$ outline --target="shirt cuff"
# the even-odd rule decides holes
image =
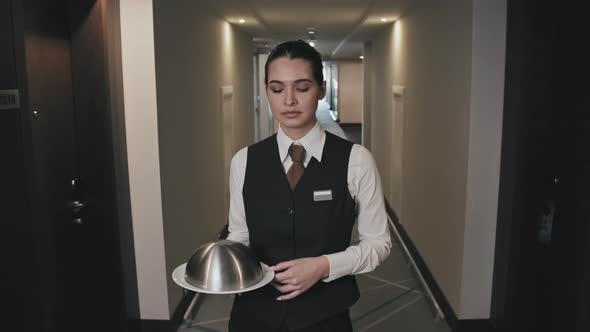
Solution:
[[[343,251],[332,254],[323,255],[328,258],[330,272],[327,278],[322,279],[323,282],[329,282],[344,276],[352,274],[353,270],[353,265],[354,257],[352,253],[348,251]]]
[[[245,245],[248,246],[249,246],[249,233],[245,232],[230,232],[227,237],[227,240],[231,240],[233,241],[240,242]]]

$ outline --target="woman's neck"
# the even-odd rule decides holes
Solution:
[[[314,127],[317,122],[317,120],[311,124],[311,125],[303,127],[297,128],[291,128],[284,126],[281,125],[281,128],[286,135],[294,141],[298,141],[299,140],[309,133]]]

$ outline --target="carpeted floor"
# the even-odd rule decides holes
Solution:
[[[362,144],[362,124],[342,124],[341,122],[340,126],[349,140],[357,144]]]
[[[326,130],[334,134],[347,139],[353,142],[358,144],[362,144],[362,124],[340,124],[333,119],[330,113],[330,107],[328,103],[320,101],[316,112],[316,116],[321,126]]]
[[[330,107],[328,103],[320,101],[318,105],[318,108],[316,112],[316,116],[321,126],[327,131],[333,134],[343,138],[348,139],[347,135],[345,133],[342,128],[337,122],[333,120],[332,116],[330,114]]]

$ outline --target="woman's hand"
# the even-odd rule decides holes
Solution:
[[[277,298],[277,300],[290,300],[305,292],[321,279],[329,276],[329,262],[327,257],[323,256],[312,257],[297,259],[280,263],[270,268],[276,273],[273,286],[282,293],[285,294]]]

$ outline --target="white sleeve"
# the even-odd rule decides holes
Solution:
[[[237,241],[249,246],[249,234],[246,219],[243,197],[242,193],[245,175],[247,159],[247,154],[248,148],[246,147],[236,153],[232,159],[230,164],[229,185],[230,196],[228,238],[230,240]]]
[[[374,159],[370,151],[360,145],[355,144],[351,152],[348,177],[349,189],[357,204],[357,226],[360,243],[349,246],[346,250],[324,256],[328,257],[330,268],[329,277],[322,281],[328,282],[346,275],[369,272],[373,270],[388,257],[391,247],[391,239],[389,231],[380,176]]]

